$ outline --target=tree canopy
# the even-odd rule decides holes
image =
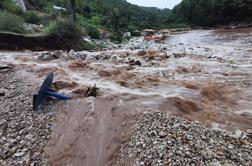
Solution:
[[[153,7],[143,7],[131,4],[124,0],[38,0],[24,0],[25,3],[28,10],[35,11],[32,13],[26,13],[24,16],[25,21],[32,23],[43,23],[43,19],[37,16],[47,17],[44,24],[48,24],[51,21],[55,21],[55,17],[63,19],[73,18],[78,26],[80,26],[86,29],[88,33],[97,35],[98,29],[104,29],[112,32],[116,34],[120,34],[120,32],[127,31],[134,32],[134,31],[148,28],[153,29],[157,29],[173,27],[172,25],[184,25],[207,26],[223,25],[235,22],[252,22],[252,0],[184,0],[172,9],[160,9]],[[21,11],[16,7],[12,0],[0,0],[0,12],[3,10],[22,17]],[[56,11],[53,7],[54,5],[62,7],[66,9],[65,11]]]
[[[252,21],[252,0],[183,0],[180,4],[175,7],[172,12],[171,21],[176,21],[190,23],[195,25],[204,26],[212,26],[220,24],[227,24],[233,22],[241,22]]]

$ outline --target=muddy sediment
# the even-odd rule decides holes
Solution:
[[[66,165],[70,163],[74,165],[110,165],[111,160],[114,158],[126,136],[131,125],[134,119],[133,113],[127,110],[127,106],[118,106],[118,100],[116,99],[96,98],[98,99],[90,98],[85,101],[75,102],[68,104],[69,109],[59,123],[55,127],[55,131],[50,142],[50,145],[48,149],[48,153],[50,157],[49,160],[50,165]]]
[[[129,135],[134,139],[134,134],[143,133],[147,130],[143,127],[132,131],[132,126],[143,123],[135,119],[144,112],[153,113],[160,112],[166,116],[177,116],[185,118],[181,123],[186,119],[199,122],[200,130],[209,131],[205,128],[235,132],[251,133],[252,119],[252,73],[251,69],[252,65],[251,43],[252,29],[248,30],[235,32],[211,30],[198,30],[172,35],[162,44],[144,41],[141,37],[131,40],[128,44],[119,46],[125,49],[96,52],[73,52],[56,51],[34,52],[29,51],[15,52],[0,52],[0,62],[4,64],[15,66],[15,75],[31,83],[34,87],[30,89],[29,93],[23,92],[28,95],[35,91],[49,72],[55,72],[54,90],[71,96],[72,100],[65,102],[54,102],[57,111],[50,110],[53,114],[53,128],[47,133],[50,137],[46,147],[42,146],[47,164],[54,165],[92,165],[97,166],[101,165],[124,164],[120,163],[125,150],[135,150],[135,147],[125,146],[131,141]],[[91,97],[87,93],[95,84],[97,88],[97,98]],[[243,160],[236,161],[236,163],[247,164],[249,159]],[[3,98],[7,104],[12,99]],[[136,164],[136,158],[128,158]],[[184,151],[176,157],[183,157]],[[235,165],[235,157],[230,163]],[[251,158],[251,153],[245,154]],[[208,164],[212,162],[222,162],[212,160]],[[184,121],[190,125],[195,124]],[[252,141],[249,136],[247,141]],[[196,154],[202,157],[201,153]],[[4,162],[13,160],[3,160]],[[216,141],[225,141],[221,139]],[[134,144],[131,146],[139,146]]]

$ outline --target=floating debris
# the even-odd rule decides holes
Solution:
[[[45,80],[40,88],[37,95],[36,93],[33,97],[33,108],[34,110],[38,110],[38,107],[42,104],[44,99],[45,99],[46,96],[52,96],[62,100],[69,100],[70,98],[70,97],[60,94],[53,92],[51,89],[53,82],[53,73],[50,73]]]

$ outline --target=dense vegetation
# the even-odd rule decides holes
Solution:
[[[78,38],[82,35],[88,35],[95,39],[107,37],[115,41],[121,41],[122,32],[128,31],[131,32],[148,28],[154,29],[169,28],[174,28],[187,25],[194,26],[213,26],[238,22],[247,22],[252,21],[252,0],[184,0],[172,10],[168,9],[160,9],[152,7],[142,7],[128,3],[126,0],[24,0],[26,7],[28,11],[24,12],[11,0],[0,0],[0,31],[9,31],[19,33],[32,33],[23,25],[32,24],[42,24],[44,28],[42,31],[49,36],[53,36],[70,39]]]
[[[61,22],[65,20],[69,22],[70,18],[75,22],[74,24],[79,27],[82,33],[91,36],[92,38],[109,37],[114,40],[121,40],[122,32],[127,31],[133,32],[137,30],[141,30],[147,28],[160,29],[168,26],[167,21],[170,16],[171,10],[167,9],[160,9],[152,7],[142,7],[128,3],[126,0],[38,0],[24,0],[26,6],[29,12],[22,12],[22,10],[16,6],[13,0],[2,0],[0,3],[0,13],[10,13],[17,18],[12,18],[14,19],[20,18],[27,23],[38,24],[42,24],[46,26],[46,32],[51,32],[56,30],[47,30],[50,28],[56,28],[56,26],[51,26],[56,22]],[[63,7],[66,10],[57,10],[53,6]],[[9,30],[7,27],[0,28],[0,30]],[[21,32],[20,30],[16,30],[13,32]],[[19,24],[21,24],[20,19],[19,20]]]
[[[170,18],[170,22],[181,22],[188,23],[193,25],[206,26],[224,25],[226,24],[240,22],[251,22],[252,20],[252,0],[183,0],[182,2],[173,9],[172,14]]]
[[[0,13],[0,30],[14,32],[19,33],[23,33],[25,31],[24,29],[23,22],[24,24],[24,19],[21,17],[14,15],[10,13]]]
[[[160,28],[165,26],[165,23],[169,16],[170,10],[168,9],[162,9],[147,7],[140,7],[136,5],[132,5],[125,0],[74,0],[76,14],[76,18],[79,23],[84,26],[90,24],[97,26],[102,26],[107,29],[111,29],[116,32],[121,31],[133,31],[137,29],[142,30],[140,29],[147,28]],[[38,9],[47,12],[51,13],[55,13],[52,8],[53,5],[61,6],[67,9],[65,13],[61,13],[65,16],[70,16],[72,9],[72,5],[71,0],[41,0],[39,4],[34,0],[27,0],[27,6],[32,6],[33,9]]]

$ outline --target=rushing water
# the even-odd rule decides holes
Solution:
[[[74,90],[96,84],[100,92],[99,99],[78,97],[68,102],[65,109],[67,113],[63,114],[60,121],[56,124],[54,133],[49,150],[50,162],[59,165],[73,163],[77,165],[105,165],[111,162],[121,142],[126,135],[137,114],[146,111],[162,111],[199,121],[214,128],[233,130],[238,129],[246,130],[251,129],[252,121],[252,28],[247,29],[225,30],[196,30],[172,35],[162,44],[147,42],[140,38],[134,39],[128,45],[136,43],[143,48],[149,47],[144,55],[140,55],[139,50],[116,50],[91,53],[101,56],[98,61],[87,61],[83,66],[75,68],[70,67],[81,61],[57,59],[49,61],[42,61],[37,58],[42,53],[29,51],[15,52],[0,52],[0,62],[14,64],[20,77],[27,78],[28,74],[31,78],[31,82],[41,82],[49,72],[55,72],[56,80],[73,81],[77,83],[77,87],[64,89],[60,91],[74,96]],[[128,58],[141,60],[142,65],[133,67],[128,65]],[[117,58],[102,58],[106,56]],[[164,51],[167,58],[163,57]]]

